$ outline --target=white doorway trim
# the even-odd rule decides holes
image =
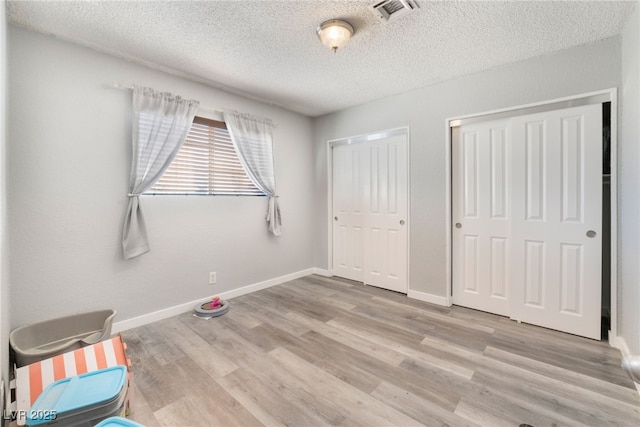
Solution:
[[[445,159],[446,183],[445,189],[446,259],[446,284],[447,306],[452,305],[452,223],[451,219],[452,209],[452,181],[451,172],[452,152],[451,127],[459,125],[464,120],[476,121],[540,111],[549,110],[589,103],[611,102],[611,146],[610,159],[611,175],[610,179],[611,195],[610,211],[611,223],[611,258],[610,263],[611,271],[610,332],[609,337],[617,337],[617,297],[618,293],[617,278],[617,179],[618,175],[617,168],[617,130],[618,122],[617,99],[617,87],[604,90],[587,93],[535,103],[450,118],[446,119],[445,127],[446,137]]]
[[[333,255],[333,188],[333,148],[337,146],[346,144],[365,143],[369,141],[373,141],[397,135],[406,135],[407,139],[407,202],[408,206],[407,215],[407,280],[408,292],[411,292],[410,260],[411,258],[411,157],[411,147],[410,126],[403,126],[401,127],[393,128],[364,134],[328,140],[326,145],[327,171],[327,210],[326,214],[327,228],[327,263],[330,274],[334,276]]]

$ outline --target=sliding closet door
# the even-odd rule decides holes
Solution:
[[[602,106],[597,104],[513,118],[512,125],[513,159],[514,168],[512,175],[513,189],[513,288],[514,292],[512,318],[522,321],[600,340],[601,306],[602,163]]]
[[[364,151],[365,167],[365,200],[366,208],[364,246],[364,283],[407,294],[408,246],[407,218],[408,208],[407,139],[407,135],[397,135],[366,143],[360,144]]]
[[[454,228],[453,235],[453,303],[506,316],[510,315],[510,235],[511,219],[509,174],[510,170],[510,151],[508,121],[495,121],[466,126],[454,129],[455,134],[452,150],[452,186],[453,190],[452,207]]]
[[[363,263],[364,243],[363,239],[364,215],[364,186],[363,151],[359,145],[340,145],[333,148],[333,271],[335,275],[358,281],[363,281]]]
[[[453,301],[457,304],[510,317],[517,320],[596,339],[600,338],[602,191],[602,106],[597,104],[515,117],[499,121],[464,125],[453,131],[452,147]]]
[[[408,138],[406,133],[395,134],[361,142],[338,145],[333,148],[333,274],[382,288],[407,293],[408,287],[408,163],[407,152]]]

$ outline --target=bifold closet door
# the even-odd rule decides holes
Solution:
[[[333,249],[333,274],[382,288],[407,293],[408,283],[408,180],[407,135],[394,135],[372,141],[334,146],[333,151]]]
[[[453,298],[455,304],[503,315],[525,322],[596,339],[600,339],[602,180],[602,106],[597,104],[516,117],[499,121],[464,125],[454,131],[452,152]]]

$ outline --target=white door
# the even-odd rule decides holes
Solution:
[[[400,292],[407,293],[408,285],[408,177],[407,134],[386,137],[372,141],[334,146],[333,153],[333,274],[375,286]]]
[[[589,105],[514,118],[512,123],[513,163],[519,165],[512,173],[513,187],[520,189],[513,195],[513,216],[516,221],[513,231],[513,263],[514,303],[512,317],[517,320],[597,339],[601,337],[602,159],[602,105]]]
[[[510,161],[509,122],[504,120],[454,128],[458,142],[452,148],[453,163],[452,167],[453,187],[452,209],[454,222],[453,245],[453,273],[452,278],[454,303],[460,305],[506,316],[510,314],[510,292],[509,285],[511,208],[510,203]]]
[[[335,275],[357,281],[363,281],[363,259],[364,247],[363,234],[364,220],[363,209],[364,189],[363,150],[356,145],[341,145],[333,148],[333,271]]]
[[[602,176],[602,130],[601,105],[591,105],[516,117],[500,121],[461,126],[457,131],[453,152],[453,196],[452,200],[453,238],[453,291],[454,303],[507,316],[522,321],[596,339],[600,338]]]
[[[365,169],[365,198],[366,208],[364,243],[364,283],[407,294],[408,245],[407,218],[408,208],[407,135],[398,135],[366,143],[360,144],[365,152],[364,158],[367,165]]]

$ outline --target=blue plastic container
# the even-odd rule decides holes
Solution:
[[[144,427],[143,425],[133,421],[124,418],[118,417],[111,417],[99,423],[94,427]]]
[[[68,427],[77,426],[90,426],[105,418],[120,414],[126,398],[127,390],[127,373],[125,365],[112,367],[60,380],[48,386],[38,398],[27,413],[26,426],[48,426],[55,425]]]

